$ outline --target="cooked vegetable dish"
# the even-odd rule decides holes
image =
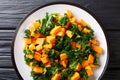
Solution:
[[[34,21],[30,27],[24,31],[24,38],[25,46],[23,52],[24,50],[24,59],[27,65],[31,67],[32,71],[31,70],[31,75],[33,78],[33,80],[87,80],[90,76],[94,75],[93,69],[100,66],[98,61],[99,55],[103,53],[103,49],[99,46],[99,42],[95,36],[94,37],[94,32],[90,25],[86,23],[83,19],[78,20],[72,13],[70,10],[67,10],[65,14],[64,12],[64,15],[57,13],[51,13],[53,14],[46,13],[46,15],[42,20],[38,20]]]

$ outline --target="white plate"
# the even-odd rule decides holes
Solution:
[[[61,13],[61,14],[65,13],[67,9],[70,9],[73,13],[74,17],[75,15],[77,19],[83,19],[88,23],[92,26],[90,27],[96,32],[94,33],[97,38],[100,42],[100,46],[103,48],[104,52],[101,56],[100,54],[99,62],[100,60],[100,64],[101,66],[100,67],[94,70],[94,76],[88,79],[91,80],[99,80],[102,76],[105,71],[108,60],[108,48],[106,38],[104,33],[103,30],[98,22],[95,18],[95,17],[88,12],[88,9],[86,12],[86,9],[82,8],[82,7],[71,4],[63,3],[51,3],[53,4],[48,4],[40,7],[37,9],[36,9],[29,14],[22,22],[19,26],[17,30],[16,31],[15,38],[14,36],[12,51],[13,51],[12,56],[13,62],[15,66],[16,72],[17,70],[18,75],[21,79],[28,80],[32,80],[32,76],[31,78],[30,73],[31,69],[25,64],[24,57],[23,49],[24,47],[24,42],[23,38],[24,34],[24,30],[32,24],[32,22],[38,19],[42,19],[45,16],[46,12],[53,13]]]

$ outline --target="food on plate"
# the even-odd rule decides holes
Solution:
[[[77,17],[74,16],[70,10],[67,10],[65,14],[64,12],[64,15],[58,13],[54,13],[50,14],[46,13],[46,16],[41,20],[37,20],[33,22],[31,26],[27,29],[25,30],[24,35],[24,58],[27,65],[31,67],[32,71],[31,70],[31,75],[33,78],[33,80],[87,80],[90,76],[94,75],[94,73],[93,69],[99,66],[99,62],[98,61],[99,55],[103,53],[103,51],[102,47],[99,46],[99,40],[94,36],[94,32],[93,30],[88,23],[87,23],[82,19],[78,20]]]

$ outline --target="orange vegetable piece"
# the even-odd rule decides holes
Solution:
[[[75,72],[72,76],[70,80],[79,80],[80,78],[80,76],[78,72]]]
[[[72,49],[76,48],[76,42],[71,42],[71,45]]]
[[[60,80],[60,73],[56,73],[51,79],[52,80]]]
[[[34,55],[34,59],[38,61],[42,61],[41,60],[42,55],[38,52],[35,52]]]
[[[25,44],[25,45],[30,44],[31,44],[31,38],[24,38]]]
[[[51,36],[46,36],[46,42],[50,43],[55,44],[56,38],[57,37],[53,35]]]
[[[91,43],[95,45],[96,45],[100,42],[96,39],[97,38],[90,40]]]
[[[43,45],[44,49],[47,49],[45,50],[50,49],[53,47],[51,43]]]
[[[43,64],[45,64],[51,61],[49,59],[48,57],[42,57],[41,60]]]
[[[62,38],[65,34],[65,30],[66,32],[65,28],[61,28],[61,31],[57,33],[57,36],[62,36]]]
[[[70,20],[71,23],[76,23],[77,20],[76,17],[72,17]]]
[[[90,33],[90,30],[86,28],[84,28],[83,31],[85,33]]]
[[[71,42],[71,45],[72,49],[79,48],[77,49],[81,49],[81,45],[79,43],[75,42]]]
[[[72,13],[71,10],[67,10],[66,13],[69,19],[70,18],[72,17]]]
[[[71,22],[67,22],[68,23],[64,26],[62,27],[67,28],[70,26]]]
[[[51,62],[49,62],[45,64],[45,67],[51,67]]]
[[[68,30],[67,29],[66,34],[69,38],[73,38],[72,37],[74,34],[72,31]]]
[[[92,45],[92,49],[99,54],[102,54],[103,50],[101,47],[96,45]]]
[[[55,35],[56,36],[59,31],[60,33],[61,27],[62,26],[58,26],[54,27],[50,32],[50,35]]]
[[[40,44],[36,46],[36,51],[39,51],[43,49],[42,45]]]
[[[27,54],[26,57],[30,59],[34,58],[33,57],[33,55],[31,54]]]
[[[29,46],[29,50],[31,50],[31,51],[37,48],[35,46],[34,44],[30,44]]]
[[[42,72],[42,67],[39,67],[37,66],[33,68],[33,71],[38,74],[41,74]]]
[[[78,43],[76,43],[76,48],[81,49],[81,45]]]
[[[48,55],[44,53],[42,53],[42,57],[48,57]]]
[[[67,54],[66,53],[62,53],[61,55],[60,53],[60,60],[64,60],[67,59]]]
[[[78,63],[76,67],[76,71],[80,71],[82,67],[80,63]]]
[[[45,39],[46,38],[37,38],[36,43],[37,44],[42,45],[44,43]]]
[[[33,24],[36,30],[39,26],[40,28],[40,22],[36,21],[37,22],[33,22]]]
[[[90,64],[89,66],[92,68],[97,68],[98,66],[99,65]]]
[[[82,66],[83,68],[89,65],[88,62],[88,60],[84,60],[82,63]]]
[[[93,75],[93,71],[91,67],[90,66],[86,66],[85,69],[88,75],[88,76],[92,76]]]
[[[64,67],[67,67],[68,61],[67,59],[63,60],[60,60],[60,64]]]
[[[80,25],[78,25],[79,32],[80,31],[82,30],[82,26]]]
[[[82,19],[78,21],[79,24],[83,26],[87,26],[87,23]]]
[[[89,64],[93,64],[94,60],[94,56],[91,54],[89,54],[88,58],[88,62]]]

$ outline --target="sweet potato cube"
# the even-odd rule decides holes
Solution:
[[[72,37],[74,34],[72,31],[68,30],[67,29],[66,34],[69,38],[73,38]]]
[[[42,53],[42,57],[47,57],[49,56],[45,53]]]
[[[26,57],[30,59],[34,58],[33,57],[33,55],[31,54],[27,54]]]
[[[90,33],[90,30],[86,28],[84,28],[83,31],[85,33]]]
[[[72,13],[71,10],[67,10],[66,13],[69,19],[70,18],[72,17]]]
[[[97,68],[98,66],[99,65],[90,64],[89,66],[92,68]]]
[[[60,60],[60,64],[64,67],[67,67],[68,61],[67,59],[63,60]]]
[[[44,47],[40,44],[36,46],[36,51],[42,50],[43,48]]]
[[[34,34],[36,33],[32,34],[34,35],[30,35],[33,36],[35,38],[44,37],[44,35],[39,33]]]
[[[80,78],[80,76],[78,72],[75,72],[72,76],[70,80],[79,80]]]
[[[31,44],[31,38],[24,38],[25,44],[25,45],[30,44]]]
[[[62,38],[65,34],[65,28],[61,28],[61,31],[57,33],[57,36],[62,36]]]
[[[93,71],[91,67],[90,66],[86,66],[85,69],[88,75],[88,76],[92,76],[93,75]]]
[[[54,44],[56,40],[56,38],[53,34],[52,36],[47,36],[46,38],[46,42]]]
[[[76,23],[77,20],[76,17],[72,17],[70,20],[71,23]]]
[[[102,54],[103,50],[101,47],[96,45],[92,45],[92,49],[99,54]]]
[[[72,49],[76,48],[81,49],[81,45],[79,43],[75,42],[71,42],[71,45]]]
[[[35,31],[35,27],[34,26],[30,26],[29,30],[30,28],[30,32],[34,32]]]
[[[94,56],[91,54],[89,54],[88,59],[88,64],[93,64],[94,60]]]
[[[51,79],[52,80],[60,80],[60,73],[56,73]]]
[[[72,49],[76,48],[76,42],[71,42],[71,45]]]
[[[90,42],[91,43],[95,45],[98,45],[99,43],[100,42],[96,39],[91,39]]]
[[[76,67],[76,71],[80,71],[82,67],[80,63],[78,63]]]
[[[36,30],[39,26],[40,28],[40,22],[36,22],[38,21],[34,22],[33,23],[33,24]]]
[[[36,43],[36,44],[43,45],[43,44],[45,40],[45,38],[37,38]]]
[[[81,45],[78,43],[77,42],[75,47],[79,49],[81,49]]]
[[[84,60],[82,63],[82,66],[83,68],[89,65],[88,62],[88,60]]]
[[[61,27],[62,26],[56,26],[50,31],[50,35],[55,35],[56,36],[59,31],[60,33]]]
[[[42,61],[41,60],[42,55],[38,52],[35,52],[34,55],[34,59],[38,61]]]
[[[42,57],[41,60],[43,64],[45,64],[51,61],[49,59],[48,57]]]
[[[42,67],[39,67],[37,66],[33,68],[33,71],[38,74],[41,74],[42,72]]]
[[[67,22],[68,23],[64,26],[62,27],[67,28],[70,26],[71,22]]]
[[[29,47],[29,48],[31,51],[37,48],[35,46],[34,44],[30,44]]]
[[[83,26],[87,26],[87,23],[82,19],[77,22],[79,23]]]
[[[53,47],[51,43],[43,45],[44,49],[51,49]]]
[[[82,30],[82,26],[80,25],[78,25],[79,32],[80,31]]]
[[[61,55],[60,53],[60,60],[64,60],[67,59],[67,54],[66,53],[62,53]]]
[[[51,67],[51,62],[49,62],[45,64],[45,67]]]

